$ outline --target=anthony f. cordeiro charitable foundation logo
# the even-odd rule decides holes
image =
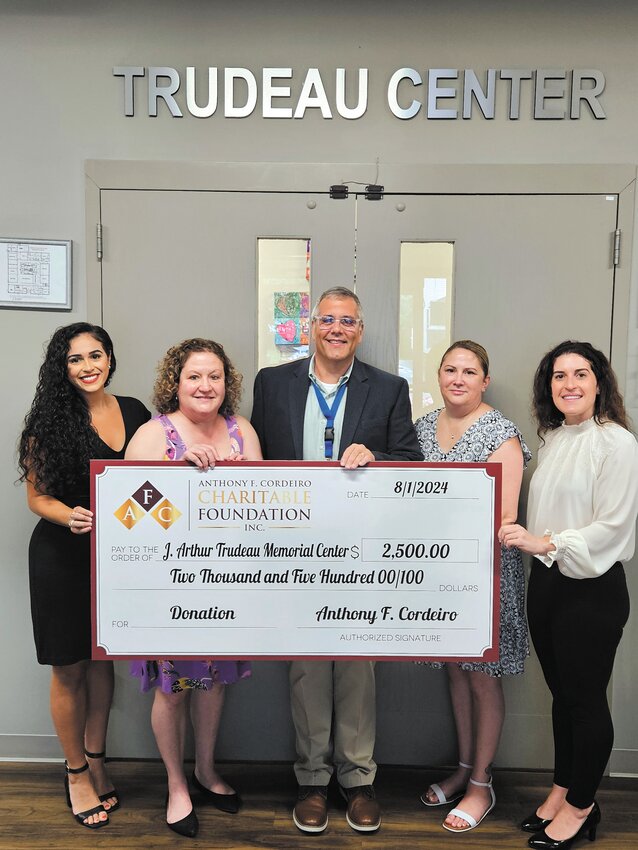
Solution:
[[[183,515],[181,511],[174,505],[152,484],[148,480],[140,487],[114,512],[115,516],[124,526],[130,530],[148,514],[160,525],[166,530]]]

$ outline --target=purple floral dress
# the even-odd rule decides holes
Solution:
[[[160,687],[164,693],[174,693],[188,689],[210,690],[215,683],[230,684],[252,675],[250,662],[226,660],[217,661],[213,660],[143,660],[131,662],[130,673],[140,679],[141,690],[145,692],[154,687]],[[165,460],[181,460],[187,448],[183,440],[169,418],[165,414],[153,418],[162,424],[166,438]],[[241,453],[243,449],[243,438],[236,417],[231,416],[226,418],[226,422],[232,450]]]

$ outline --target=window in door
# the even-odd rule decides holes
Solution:
[[[414,418],[418,417],[442,405],[437,380],[438,368],[442,355],[450,343],[452,310],[454,245],[448,242],[401,242],[400,258],[399,368],[399,373],[409,382]]]
[[[310,316],[311,244],[310,238],[288,238],[284,239],[258,238],[257,288],[258,296],[258,369],[279,364],[308,356],[309,350]]]

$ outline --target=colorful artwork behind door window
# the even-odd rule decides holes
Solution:
[[[311,266],[311,240],[307,238],[260,238],[258,240],[258,274],[257,281],[258,303],[258,368],[277,365],[309,356],[311,299],[310,290]]]
[[[287,292],[274,292],[274,311],[275,345],[296,345],[309,346],[309,338],[310,295],[306,292],[291,291]]]

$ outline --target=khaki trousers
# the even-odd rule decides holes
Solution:
[[[296,748],[298,757],[294,769],[299,785],[328,785],[335,766],[339,783],[344,789],[374,783],[376,764],[373,759],[376,717],[374,661],[292,661],[289,670],[292,715],[296,733]]]

